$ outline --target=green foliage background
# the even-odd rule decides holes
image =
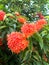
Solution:
[[[4,46],[0,47],[0,65],[49,65],[49,15],[47,15],[47,10],[46,6],[49,2],[49,0],[0,0],[0,10],[2,10],[6,12],[7,13],[15,14],[13,13],[16,11],[20,12],[21,15],[26,17],[28,21],[33,22],[31,21],[35,21],[40,18],[36,17],[36,13],[39,12],[41,12],[45,17],[48,22],[48,24],[39,32],[35,34],[33,34],[35,35],[29,38],[30,42],[29,49],[27,49],[19,54],[17,55],[11,52],[8,48],[6,43],[7,43],[6,39],[5,41],[6,35],[7,34],[13,31],[17,31],[15,30],[19,31],[21,24],[16,22],[18,21],[17,20],[8,18],[8,16],[4,22],[0,22],[0,32],[2,32],[2,34],[0,34],[0,37],[3,38],[3,45]],[[43,56],[47,57],[43,59]],[[48,8],[49,6],[49,5],[47,6]],[[47,58],[47,62],[46,60]],[[33,48],[35,49],[32,49]]]

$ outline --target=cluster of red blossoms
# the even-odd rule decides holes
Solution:
[[[38,20],[35,24],[37,32],[38,31],[39,31],[43,28],[46,23],[47,25],[47,23],[45,19],[42,19]]]
[[[11,51],[18,54],[19,53],[21,52],[19,51],[22,51],[27,47],[29,42],[28,43],[28,39],[27,41],[25,37],[22,33],[18,32],[13,32],[7,36],[7,38],[8,44],[7,42],[8,48],[10,48]]]
[[[34,34],[35,33],[41,30],[45,24],[47,24],[46,20],[44,19],[40,19],[35,23],[27,23],[26,19],[22,17],[20,17],[20,15],[17,11],[17,13],[15,13],[18,17],[19,15],[18,20],[17,18],[18,22],[23,23],[21,28],[21,32],[12,32],[12,33],[7,35],[7,44],[9,49],[13,52],[17,54],[24,50],[27,46],[28,48],[29,41],[26,39],[28,38]],[[5,13],[6,12],[0,11],[0,21],[4,19]],[[2,44],[2,40],[0,38],[0,46]]]
[[[33,35],[36,31],[35,24],[33,23],[24,23],[22,27],[21,26],[21,31],[24,35],[25,33],[25,35],[27,38]]]
[[[8,49],[9,47],[11,51],[18,54],[19,53],[25,49],[27,46],[28,48],[29,41],[25,39],[31,36],[38,31],[42,29],[45,24],[46,24],[48,23],[44,20],[46,19],[41,19],[39,20],[35,23],[24,23],[21,28],[21,32],[13,32],[7,36],[7,38],[8,44],[7,42],[8,46]]]
[[[25,33],[25,35],[27,38],[31,36],[35,33],[41,30],[45,24],[47,24],[46,20],[45,19],[41,19],[39,20],[35,23],[24,23],[22,27],[21,26],[21,31],[24,35]]]

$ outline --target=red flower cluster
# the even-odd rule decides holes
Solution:
[[[0,21],[4,20],[5,12],[1,10],[0,11]]]
[[[21,31],[26,37],[30,37],[31,36],[35,33],[37,32],[35,31],[40,31],[43,27],[46,23],[47,24],[46,20],[45,19],[42,19],[38,20],[35,24],[29,23],[22,24],[24,25],[21,27]]]
[[[7,36],[7,38],[8,44],[7,42],[8,48],[10,48],[11,51],[18,54],[19,53],[25,49],[28,45],[29,42],[27,42],[29,41],[25,39],[31,36],[38,31],[42,29],[45,24],[46,24],[48,23],[44,20],[46,19],[41,19],[39,20],[35,23],[24,23],[22,27],[21,28],[21,32],[23,33],[17,32],[13,32]]]
[[[0,47],[2,44],[2,39],[0,37]]]
[[[17,21],[18,19],[18,22],[22,23],[26,22],[26,19],[22,17],[18,17]]]
[[[46,23],[47,24],[46,20],[45,19],[42,19],[38,20],[35,24],[37,32],[38,31],[40,31],[43,27]]]
[[[22,33],[18,32],[13,32],[7,36],[7,38],[8,44],[7,42],[8,48],[10,48],[11,51],[18,54],[19,53],[25,49],[28,45],[29,42],[28,42]]]
[[[26,37],[30,37],[32,35],[36,32],[35,24],[33,23],[27,23],[23,24],[23,26],[21,27],[21,31],[24,35],[25,34]]]

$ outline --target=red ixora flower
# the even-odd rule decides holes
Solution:
[[[28,45],[29,41],[28,43],[28,39],[27,41],[26,39],[22,33],[18,32],[12,32],[11,34],[7,35],[7,39],[8,43],[7,44],[9,49],[13,52],[17,54],[24,50]]]
[[[18,17],[17,21],[18,19],[18,22],[23,23],[27,22],[26,21],[26,19],[22,17]]]
[[[35,24],[37,32],[38,31],[40,31],[43,27],[46,23],[47,25],[47,21],[45,19],[42,19],[38,20]]]
[[[1,10],[0,11],[0,21],[3,21],[5,16],[5,12]]]
[[[2,38],[0,38],[0,47],[2,44]]]
[[[24,23],[22,27],[21,26],[21,31],[27,38],[33,35],[36,31],[35,24],[33,23]]]

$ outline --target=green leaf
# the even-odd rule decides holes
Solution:
[[[0,4],[0,10],[4,8],[4,5],[2,4]]]
[[[34,60],[33,63],[33,65],[43,65],[41,61],[38,61]]]
[[[43,61],[43,64],[45,65],[49,65],[47,62]]]
[[[30,51],[32,51],[33,45],[32,37],[29,37],[28,41],[29,39],[29,46],[28,47]]]
[[[25,65],[25,63],[20,64],[23,65]]]
[[[31,58],[31,51],[28,50],[25,54],[24,58],[22,62],[27,61]]]
[[[42,49],[43,49],[43,45],[44,47],[42,36],[38,33],[37,32],[34,36],[34,38],[38,41],[41,48]]]
[[[0,26],[0,30],[6,28],[6,26]]]
[[[7,14],[5,15],[7,16],[13,16],[13,14],[9,13]]]
[[[39,51],[35,51],[35,55],[32,56],[38,61],[42,59],[41,58],[38,52]]]
[[[49,34],[47,34],[46,38],[49,40]]]
[[[47,31],[45,30],[41,32],[42,37],[45,37],[43,36],[47,35]]]

